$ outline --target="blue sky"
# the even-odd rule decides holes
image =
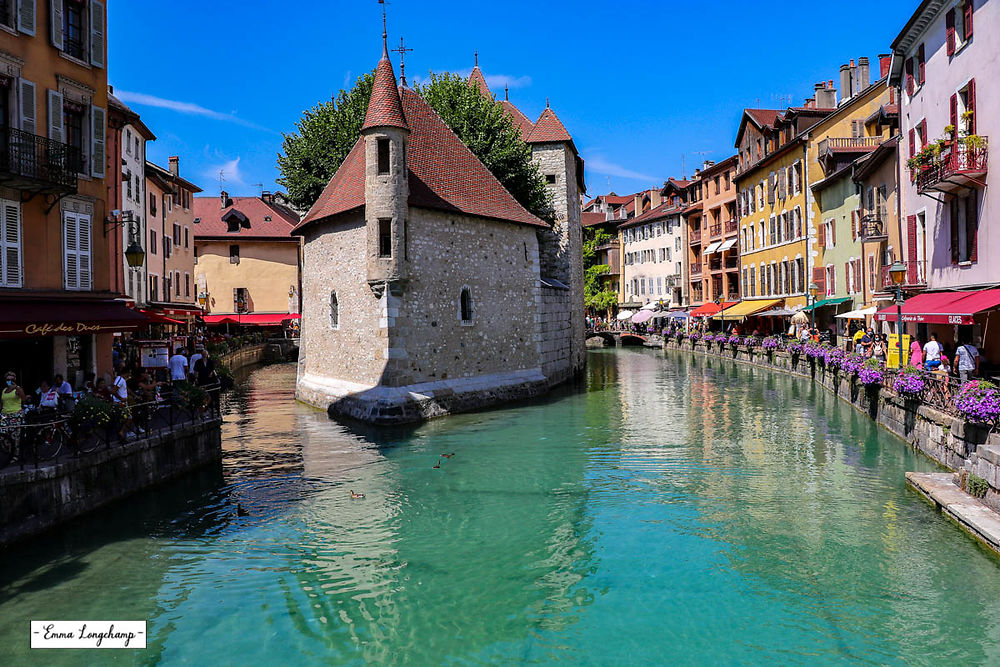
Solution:
[[[877,53],[883,53],[917,6],[918,0],[882,0],[878,3],[804,0],[783,4],[721,1],[693,3],[570,1],[565,0],[486,2],[393,0],[388,7],[389,46],[398,46],[400,35],[413,50],[406,58],[407,77],[426,77],[428,70],[468,73],[478,50],[480,65],[499,98],[507,81],[511,100],[535,120],[549,99],[587,163],[589,193],[633,192],[682,175],[682,155],[688,175],[705,159],[718,160],[730,156],[742,107],[800,105],[820,79],[838,82],[840,64],[867,55],[877,78]],[[258,194],[260,187],[274,190],[281,139],[307,108],[353,83],[358,74],[374,67],[380,54],[381,17],[377,0],[199,0],[175,0],[167,4],[130,0],[109,3],[109,81],[159,138],[148,146],[149,159],[165,165],[169,155],[181,156],[181,173],[212,195],[219,193],[219,171],[230,194]]]

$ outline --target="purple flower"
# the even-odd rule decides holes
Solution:
[[[955,407],[967,421],[981,423],[995,423],[1000,415],[1000,391],[996,385],[990,382],[981,380],[974,380],[963,384],[954,400]]]
[[[912,365],[908,365],[899,371],[893,383],[893,390],[899,394],[911,398],[915,398],[919,396],[926,386],[926,381],[924,375],[924,371]]]
[[[792,355],[797,356],[803,353],[805,347],[801,343],[792,341],[794,342],[789,343],[786,349]]]
[[[824,350],[824,360],[825,366],[831,370],[836,370],[842,367],[843,362],[846,356],[846,352],[842,348],[836,347],[829,347]]]
[[[694,343],[701,339],[701,334],[696,331],[689,334],[689,340],[693,343]]]
[[[759,346],[761,342],[760,338],[753,336],[748,336],[744,339],[743,344],[749,348],[751,348]]]
[[[733,334],[728,337],[728,342],[731,346],[735,347],[743,343],[743,339],[740,335]]]
[[[864,357],[859,353],[850,353],[845,356],[841,363],[841,367],[846,373],[857,374],[860,370],[864,362]]]
[[[761,344],[762,348],[766,350],[775,350],[780,349],[781,345],[781,341],[780,337],[776,336],[769,336],[764,338]]]
[[[858,372],[858,379],[862,384],[871,386],[876,385],[880,385],[884,380],[884,373],[885,369],[881,361],[873,358],[865,361]]]

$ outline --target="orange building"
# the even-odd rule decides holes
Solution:
[[[41,378],[60,372],[77,387],[86,373],[111,374],[113,333],[135,329],[146,320],[117,300],[122,286],[120,226],[110,218],[105,177],[108,170],[107,129],[106,14],[104,2],[57,2],[0,2],[0,221],[0,365],[18,372],[20,382],[31,391]]]

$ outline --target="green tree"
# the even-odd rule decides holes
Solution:
[[[613,239],[612,235],[596,227],[584,228],[583,253],[585,306],[594,310],[599,313],[605,313],[617,304],[617,292],[606,288],[602,277],[609,272],[610,268],[607,264],[598,264],[596,260],[598,247],[609,242]]]
[[[487,98],[457,74],[432,74],[428,83],[415,89],[438,114],[447,125],[525,208],[543,219],[553,220],[553,212],[543,176],[531,158],[531,149],[521,138],[518,130],[499,103]],[[285,188],[292,203],[301,208],[308,208],[313,204],[360,136],[374,77],[370,72],[358,79],[351,91],[341,90],[335,99],[317,105],[306,111],[296,124],[296,132],[284,135],[283,152],[278,155],[279,183]]]

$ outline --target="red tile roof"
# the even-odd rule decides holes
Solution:
[[[607,203],[617,205],[626,204],[634,201],[634,195],[625,196],[609,195],[599,196]]]
[[[511,118],[514,124],[520,131],[522,139],[526,140],[534,128],[534,125],[526,115],[522,112],[512,103],[507,100],[502,100],[500,103]]]
[[[759,126],[767,127],[771,127],[774,123],[781,115],[781,110],[761,109],[745,109],[745,113],[751,117]]]
[[[252,237],[289,237],[291,231],[298,223],[298,216],[292,211],[281,205],[267,202],[258,197],[230,197],[231,205],[222,209],[219,197],[194,197],[193,216],[200,219],[200,223],[195,226],[195,238],[213,236]],[[249,220],[249,228],[243,227],[235,232],[229,232],[227,223],[223,218],[233,211],[241,213]]]
[[[606,214],[602,212],[583,212],[581,215],[581,222],[583,227],[589,227],[609,222],[606,218]]]
[[[392,65],[384,48],[382,57],[377,67],[370,100],[362,130],[377,127],[388,126],[409,129],[403,110]]]
[[[489,88],[484,76],[477,64],[473,69],[468,80],[469,85],[473,85],[479,88],[480,92],[485,96],[492,99],[493,95]]]
[[[666,202],[632,219],[625,221],[622,226],[630,226],[634,224],[641,223],[653,220],[657,220],[672,214],[677,214],[682,212],[682,206],[677,206],[670,202]]]
[[[425,101],[411,89],[401,89],[403,109],[411,131],[408,141],[409,195],[408,204],[412,206],[447,211],[541,227],[550,227],[547,223],[530,213],[511,196],[493,175],[459,139]],[[360,139],[298,227],[318,220],[364,206],[364,143]]]
[[[525,140],[529,143],[560,142],[573,142],[570,135],[553,111],[547,107],[536,122],[532,130]]]

